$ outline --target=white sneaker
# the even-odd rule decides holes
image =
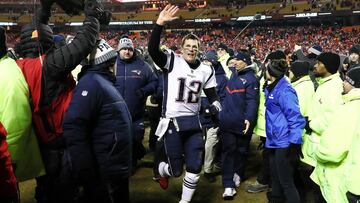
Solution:
[[[235,187],[239,187],[241,182],[241,180],[240,176],[236,173],[234,173],[233,180],[233,181],[235,185]]]
[[[226,200],[233,200],[234,196],[236,193],[236,192],[235,188],[225,188],[223,195],[223,199]]]
[[[180,199],[179,203],[191,203],[189,201],[181,200]]]
[[[163,177],[166,177],[167,175],[165,171],[166,163],[164,162],[160,162],[158,167],[159,175]]]

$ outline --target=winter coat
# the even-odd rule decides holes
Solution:
[[[118,56],[117,60],[117,64],[116,81],[115,86],[124,99],[127,105],[132,117],[133,121],[143,118],[145,111],[146,97],[156,92],[158,81],[156,75],[149,65],[145,61],[140,59],[135,56],[129,61],[124,61]],[[139,97],[136,92],[138,90],[142,90],[143,96]]]
[[[9,151],[8,150],[8,145],[6,141],[7,132],[6,131],[1,122],[0,123],[0,201],[3,197],[4,199],[8,198],[12,198],[17,197],[17,181],[15,177],[13,169]]]
[[[227,62],[230,57],[231,56],[227,53],[225,54],[221,57],[218,59],[218,63],[219,61],[224,70],[227,78],[231,78],[230,77],[232,73],[228,66],[227,67]]]
[[[131,117],[124,100],[114,86],[116,78],[107,70],[96,66],[94,67],[83,67],[82,71],[79,75],[79,81],[74,91],[73,97],[64,118],[63,130],[64,130],[63,136],[65,140],[68,159],[72,166],[71,170],[75,178],[84,179],[88,179],[96,174],[100,174],[101,179],[108,181],[120,178],[129,177],[131,162],[131,147],[132,143],[131,126]]]
[[[263,77],[260,79],[259,94],[259,103],[257,119],[255,128],[254,129],[254,134],[262,137],[266,137],[265,113],[265,97],[263,88],[265,81]]]
[[[354,191],[360,192],[359,182],[360,178],[354,178],[359,176],[359,168],[350,172],[351,169],[347,171],[345,169],[346,166],[352,166],[359,158],[359,154],[353,154],[355,151],[359,152],[359,149],[353,147],[359,146],[359,142],[356,144],[356,137],[360,137],[360,129],[359,125],[360,121],[360,89],[354,89],[344,96],[345,104],[341,105],[336,111],[330,122],[329,126],[320,137],[320,142],[315,153],[317,164],[314,171],[311,176],[312,180],[317,183],[320,187],[322,194],[326,201],[330,203],[347,202],[344,175],[350,180],[350,183],[356,183],[353,186]]]
[[[243,134],[242,132],[245,128],[244,121],[248,120],[253,127],[256,121],[259,103],[259,82],[254,72],[251,68],[247,68],[240,71],[236,71],[235,68],[231,68],[232,73],[231,77],[228,82],[226,88],[226,94],[224,99],[222,103],[222,110],[220,113],[220,127],[221,131],[231,132],[238,134]]]
[[[347,93],[354,96],[353,98],[345,99],[345,101],[351,99],[351,107],[349,106],[349,117],[336,117],[340,119],[341,118],[345,121],[351,122],[353,127],[355,127],[354,131],[350,133],[350,129],[345,129],[347,130],[336,135],[345,135],[345,133],[349,132],[349,134],[352,134],[352,138],[347,158],[346,157],[345,174],[345,183],[346,191],[350,191],[352,193],[356,195],[360,195],[360,155],[359,157],[360,151],[360,130],[359,126],[360,120],[360,108],[359,110],[360,102],[360,93],[359,89],[355,89]],[[351,126],[348,123],[347,126]]]
[[[337,73],[323,79],[319,79],[318,82],[319,86],[316,91],[312,100],[310,107],[309,115],[310,127],[313,131],[310,135],[305,135],[307,136],[302,147],[304,158],[302,161],[314,167],[316,166],[316,161],[314,153],[320,141],[320,137],[325,130],[329,127],[329,121],[333,118],[335,110],[343,103],[342,94],[343,89],[342,86],[342,81],[340,78],[338,73]]]
[[[217,85],[216,90],[217,90],[217,94],[220,98],[220,100],[221,104],[224,98],[225,98],[226,92],[225,88],[228,80],[225,74],[225,72],[220,63],[217,63],[219,64],[215,67],[214,68],[215,72],[215,76]],[[200,121],[203,127],[209,128],[214,126],[213,121],[209,118],[204,117],[204,115],[202,111],[200,113]],[[202,109],[207,106],[210,105],[208,100],[206,96],[202,90],[201,101],[201,107]]]
[[[21,71],[14,60],[6,57],[3,57],[0,61],[0,121],[7,130],[8,135],[7,136],[8,148],[11,155],[11,160],[16,166],[15,173],[18,181],[24,181],[43,175],[45,172],[39,149],[37,138],[32,125],[32,117],[31,113],[29,88]]]
[[[265,117],[266,121],[266,134],[267,138],[265,144],[266,148],[287,148],[291,143],[296,144],[302,144],[302,134],[305,124],[305,120],[301,114],[300,109],[298,104],[298,100],[296,92],[284,76],[278,82],[270,93],[268,88],[265,89],[265,95],[266,99],[265,103],[266,107]]]

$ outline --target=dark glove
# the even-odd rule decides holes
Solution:
[[[304,158],[301,148],[301,144],[296,144],[290,143],[289,148],[288,146],[287,156],[290,161],[290,163],[294,165],[295,163],[295,165],[299,162],[300,158]]]
[[[358,195],[356,195],[350,192],[347,192],[346,195],[349,202],[350,203],[355,203],[360,202],[360,196]]]
[[[102,12],[99,19],[98,19],[100,24],[103,25],[109,25],[112,15],[112,13],[110,11],[106,10]]]
[[[140,99],[144,99],[145,95],[143,91],[140,89],[139,89],[135,91],[136,96]]]
[[[104,13],[103,6],[99,1],[88,1],[86,2],[84,10],[85,16],[91,16],[97,18],[100,22],[99,18],[100,20],[102,13],[103,11]]]
[[[219,112],[217,108],[213,105],[208,105],[204,107],[203,112],[205,118],[211,118],[212,122],[213,120],[214,126],[214,127],[218,127],[220,122],[219,117]]]
[[[305,117],[306,125],[305,126],[306,134],[310,134],[309,135],[311,134],[313,130],[311,129],[309,124],[310,122],[308,117]]]

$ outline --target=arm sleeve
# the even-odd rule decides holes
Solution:
[[[90,84],[79,83],[74,92],[72,100],[68,108],[64,119],[63,128],[63,135],[66,144],[66,148],[69,153],[73,171],[76,178],[83,177],[88,177],[94,173],[94,167],[92,149],[90,144],[91,134],[91,128],[93,127],[94,123],[93,119],[97,117],[98,107],[100,102],[101,96],[97,92],[91,90],[97,90],[94,84]]]
[[[155,93],[158,85],[158,80],[157,76],[154,71],[153,71],[148,63],[144,62],[145,63],[145,67],[147,71],[147,78],[146,85],[143,87],[141,89],[146,97]]]
[[[256,120],[258,111],[259,103],[259,83],[256,78],[255,81],[253,81],[247,85],[246,90],[246,106],[245,119],[249,121],[252,125],[255,125]]]
[[[211,87],[213,88],[204,89],[204,92],[209,101],[210,105],[211,104],[216,101],[220,102],[220,98],[218,96],[216,92],[216,88],[215,87]]]
[[[151,35],[148,46],[148,50],[151,57],[155,64],[162,69],[167,69],[166,66],[169,62],[168,61],[168,57],[165,53],[161,51],[159,45],[160,45],[160,41],[161,33],[163,28],[164,27],[157,24],[155,24],[154,28]]]
[[[280,107],[286,118],[289,130],[289,142],[295,144],[302,144],[302,135],[305,124],[305,120],[301,114],[300,109],[298,104],[298,100],[294,89],[293,91],[289,90],[284,90],[283,94],[281,95],[279,99]]]
[[[345,159],[350,148],[353,136],[353,135],[357,133],[357,128],[359,119],[343,119],[346,118],[353,118],[353,108],[349,109],[339,108],[337,112],[334,116],[328,128],[324,132],[321,137],[319,146],[315,152],[316,157],[317,161],[324,163],[329,162],[338,163]]]
[[[72,42],[68,44],[49,53],[44,60],[44,64],[43,68],[47,71],[47,76],[58,80],[65,77],[84,59],[85,59],[94,48],[97,40],[99,36],[99,23],[97,19],[93,17],[87,17],[84,22],[82,29],[78,32]]]
[[[224,97],[225,99],[226,94],[225,90],[226,92],[227,79],[225,75],[221,78],[221,80],[220,81],[216,81],[218,84],[217,89],[217,93],[220,98],[220,101],[223,101]]]

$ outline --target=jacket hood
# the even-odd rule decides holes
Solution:
[[[78,75],[79,80],[85,75],[88,73],[94,73],[102,75],[104,77],[113,83],[115,83],[116,79],[116,76],[111,72],[110,72],[109,68],[109,64],[105,63],[95,66],[89,65],[83,66],[81,71]]]

